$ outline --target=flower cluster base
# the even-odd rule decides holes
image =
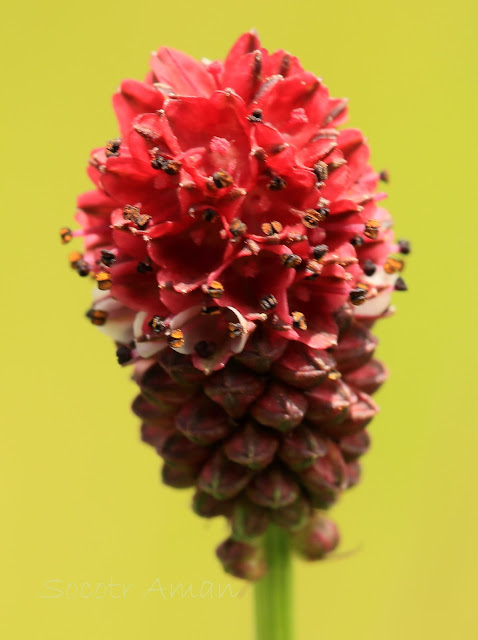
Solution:
[[[297,550],[310,559],[320,559],[338,544],[337,529],[323,514],[339,497],[344,490],[357,484],[360,473],[359,457],[370,447],[366,427],[378,409],[370,396],[383,382],[386,374],[382,365],[372,358],[376,341],[363,323],[344,311],[338,320],[340,327],[337,347],[324,351],[275,337],[275,341],[262,329],[254,333],[242,353],[230,359],[223,369],[208,376],[196,369],[190,357],[168,350],[148,365],[142,362],[135,377],[142,391],[133,404],[133,410],[142,420],[142,438],[163,457],[162,478],[165,483],[176,488],[194,487],[193,509],[202,517],[226,516],[230,523],[232,536],[219,547],[217,553],[226,570],[238,576],[252,580],[260,578],[266,569],[261,540],[269,524],[274,523],[290,532]]]

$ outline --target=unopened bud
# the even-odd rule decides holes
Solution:
[[[233,497],[240,493],[247,485],[250,479],[251,473],[247,468],[232,462],[219,450],[211,456],[201,471],[198,482],[198,488],[210,494],[218,500],[225,500]]]
[[[240,578],[252,581],[257,581],[265,575],[267,568],[262,548],[248,543],[236,541],[229,537],[227,540],[217,547],[216,553],[226,572]]]
[[[209,449],[194,443],[184,436],[175,431],[164,443],[157,451],[169,465],[176,467],[200,467],[206,460],[210,453]]]
[[[197,469],[194,467],[187,467],[177,468],[165,463],[162,469],[162,481],[167,485],[176,488],[188,488],[195,485],[197,477]]]
[[[229,516],[233,506],[233,502],[216,500],[213,496],[207,493],[197,490],[193,498],[192,505],[194,512],[198,515],[205,518],[210,518],[222,515]]]
[[[274,435],[263,430],[254,421],[250,420],[242,427],[237,430],[225,444],[224,450],[228,458],[235,463],[246,466],[252,470],[257,470],[267,467],[273,460],[278,447],[278,440]]]
[[[357,433],[367,426],[379,410],[372,398],[366,394],[359,392],[357,398],[349,407],[346,419],[341,421],[330,422],[322,426],[322,431],[335,439],[339,439],[345,436]]]
[[[304,425],[301,425],[284,436],[279,452],[279,456],[282,460],[291,470],[296,471],[304,469],[314,463],[316,459],[327,454],[327,443]]]
[[[231,518],[232,535],[235,540],[246,542],[250,541],[262,535],[266,530],[269,523],[269,515],[267,510],[256,505],[247,500],[240,500],[235,503],[232,513]]]
[[[335,502],[346,485],[347,479],[347,470],[341,454],[337,446],[329,440],[327,444],[328,448],[327,455],[319,458],[309,467],[300,473],[300,478],[303,485],[308,489],[314,506],[321,508],[327,508]]]
[[[320,426],[337,423],[345,419],[350,405],[355,397],[350,388],[339,379],[337,380],[330,380],[323,384],[306,393],[308,403],[308,407],[306,415],[307,420],[316,425]]]
[[[272,514],[272,519],[275,524],[291,532],[294,532],[298,531],[304,527],[308,520],[312,511],[310,504],[304,497],[300,496],[296,501],[291,504],[276,510]]]
[[[175,416],[176,408],[172,406],[159,406],[150,402],[142,393],[135,398],[132,404],[132,409],[135,414],[146,422],[151,423],[157,423],[159,418]]]
[[[153,425],[142,422],[140,431],[142,441],[158,449],[162,447],[166,439],[170,436],[174,429],[174,423],[169,429],[162,426]]]
[[[377,345],[378,340],[367,329],[353,321],[341,338],[337,347],[331,350],[331,352],[341,372],[345,372],[356,369],[366,363],[372,356]]]
[[[359,483],[361,475],[361,466],[358,460],[354,460],[346,464],[347,470],[347,489],[357,485]]]
[[[326,351],[314,350],[304,345],[292,343],[282,357],[272,365],[272,370],[274,375],[284,382],[298,388],[305,389],[309,389],[316,386],[326,379],[329,372],[335,369],[335,361]]]
[[[325,517],[319,513],[315,513],[309,520],[306,526],[294,536],[293,543],[296,550],[307,559],[312,560],[316,560],[321,559],[336,548],[339,542],[339,535],[337,527],[334,522]]]
[[[281,431],[287,431],[299,425],[303,419],[307,408],[307,401],[302,393],[279,382],[272,382],[265,392],[251,408],[250,413],[257,421],[263,425],[275,428]]]
[[[383,364],[377,360],[373,359],[360,367],[347,373],[344,379],[346,383],[368,394],[372,394],[380,388],[387,378],[387,371]]]
[[[238,364],[235,366],[231,362],[231,365],[210,377],[204,388],[205,393],[216,403],[222,406],[229,415],[234,418],[238,418],[244,415],[250,404],[260,396],[264,389],[265,385],[265,381],[244,367]]]
[[[363,430],[359,432],[345,437],[340,440],[340,449],[345,461],[349,461],[357,459],[366,453],[370,446],[370,437],[367,431]]]
[[[179,431],[192,441],[204,445],[209,445],[223,439],[231,432],[232,428],[227,415],[219,406],[204,395],[200,394],[185,404],[176,417],[176,426]]]
[[[166,405],[174,407],[174,411],[186,401],[194,391],[184,387],[174,382],[168,374],[164,371],[160,365],[156,363],[144,372],[139,381],[140,386],[143,392],[153,403],[158,404],[164,403]]]
[[[157,357],[160,364],[176,383],[183,385],[196,385],[204,381],[205,377],[204,373],[195,367],[192,363],[190,357],[177,352],[172,349],[165,349],[159,353]]]
[[[260,506],[276,509],[292,504],[298,498],[300,490],[297,483],[291,475],[278,467],[271,466],[253,478],[247,489],[247,495],[251,501]]]
[[[257,327],[247,342],[244,350],[235,357],[240,362],[257,373],[266,373],[270,368],[272,363],[281,357],[287,346],[288,340],[274,332],[268,332],[262,329],[262,327]]]

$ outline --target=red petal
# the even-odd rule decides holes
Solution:
[[[180,95],[201,96],[209,96],[215,89],[215,84],[211,76],[203,63],[197,61],[193,58],[182,52],[168,47],[161,47],[156,54],[151,57],[150,64],[158,82],[163,83],[170,87],[176,93]]]
[[[122,82],[120,90],[113,97],[113,104],[119,124],[122,135],[126,137],[130,130],[132,120],[139,114],[150,112],[154,112],[162,108],[164,100],[164,96],[157,88],[146,83],[140,82],[133,80],[126,80]]]
[[[240,57],[257,49],[260,47],[260,41],[256,31],[252,30],[245,33],[240,36],[231,48],[227,56],[224,65],[226,69],[234,66]]]
[[[253,98],[258,88],[261,78],[261,71],[262,51],[255,50],[236,58],[232,64],[226,63],[222,81],[224,88],[228,89],[231,88],[248,104]]]
[[[111,268],[111,275],[113,284],[110,291],[112,296],[117,299],[129,308],[139,311],[147,311],[153,314],[163,315],[166,310],[160,301],[159,297],[159,293],[154,272],[149,272],[141,273],[137,271],[138,262],[137,260],[119,263],[115,263]]]

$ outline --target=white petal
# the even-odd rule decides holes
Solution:
[[[108,312],[108,317],[104,325],[98,326],[99,330],[116,342],[127,344],[133,340],[133,312],[108,294],[101,292],[98,293],[96,288],[92,297],[96,298],[93,308]]]
[[[232,307],[226,307],[236,316],[236,321],[240,324],[243,329],[243,333],[239,339],[234,339],[231,347],[233,352],[237,354],[243,351],[250,333],[254,330],[255,324],[247,321],[238,310]]]
[[[382,315],[385,310],[389,307],[391,296],[393,289],[387,288],[372,298],[367,300],[361,305],[354,307],[354,312],[357,317],[377,317]]]

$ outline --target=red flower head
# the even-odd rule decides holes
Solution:
[[[224,61],[198,62],[179,51],[161,47],[152,57],[146,81],[125,80],[113,100],[122,136],[93,151],[88,172],[96,188],[80,196],[76,218],[81,230],[62,229],[63,241],[81,235],[84,239],[84,254],[72,253],[71,262],[81,275],[92,275],[98,284],[94,302],[87,316],[116,342],[119,364],[135,363],[135,378],[142,390],[132,408],[143,421],[142,436],[164,458],[163,481],[175,487],[196,487],[194,509],[202,516],[225,515],[231,521],[232,537],[218,552],[228,571],[256,579],[266,567],[255,545],[271,520],[302,537],[297,545],[309,557],[322,557],[339,540],[334,527],[313,511],[331,506],[343,490],[358,482],[358,458],[369,446],[365,428],[378,409],[370,397],[386,377],[383,366],[372,358],[376,341],[368,331],[375,320],[390,313],[391,291],[406,288],[400,274],[404,262],[395,255],[409,252],[408,243],[394,241],[391,216],[380,204],[385,194],[376,191],[381,176],[369,164],[369,149],[359,129],[337,129],[346,119],[347,101],[331,97],[319,78],[303,69],[297,58],[281,50],[270,55],[253,31],[240,37]]]

